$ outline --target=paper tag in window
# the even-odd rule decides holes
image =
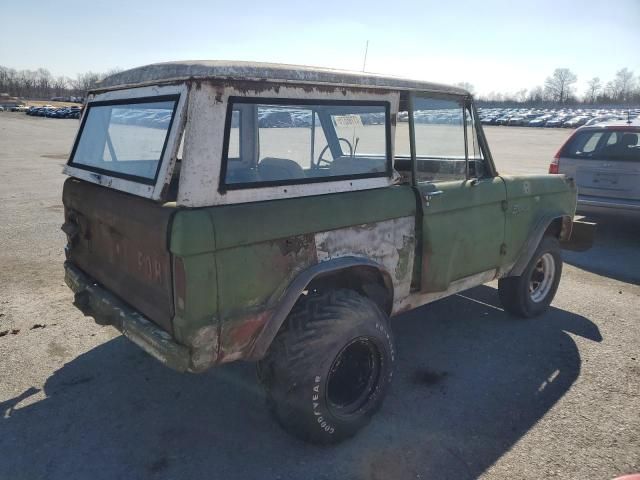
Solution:
[[[339,127],[354,127],[358,126],[359,127],[363,126],[361,118],[359,115],[342,115],[338,116],[334,116],[335,125]]]

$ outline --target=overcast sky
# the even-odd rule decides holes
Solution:
[[[366,70],[446,83],[470,82],[481,95],[495,91],[510,92],[541,85],[555,67],[568,67],[578,75],[578,90],[582,91],[587,80],[597,75],[605,82],[625,66],[640,74],[640,0],[514,0],[374,2],[321,0],[317,1],[200,0],[178,1],[153,0],[67,1],[20,0],[3,2],[0,35],[0,65],[18,69],[48,68],[54,75],[72,76],[89,70],[101,72],[116,67],[124,69],[161,61],[196,59],[250,60],[313,65],[362,70],[365,42],[370,40]]]

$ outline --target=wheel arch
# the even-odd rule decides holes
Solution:
[[[571,215],[565,214],[556,214],[545,215],[537,223],[529,236],[528,240],[519,254],[514,264],[504,277],[517,276],[521,275],[531,259],[541,241],[544,236],[549,235],[556,237],[561,241],[566,241],[571,237],[572,224],[573,220]]]
[[[297,301],[304,292],[311,289],[336,288],[345,288],[352,289],[374,301],[387,315],[391,313],[394,291],[392,277],[384,267],[376,262],[367,258],[348,256],[322,262],[308,268],[296,276],[287,288],[277,304],[272,314],[257,337],[246,358],[248,360],[258,360],[264,357],[269,347]]]

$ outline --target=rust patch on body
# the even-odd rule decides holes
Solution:
[[[218,360],[219,363],[226,363],[244,357],[251,347],[269,319],[272,317],[272,310],[263,310],[234,320],[233,326],[226,331],[222,340],[222,348]]]
[[[281,254],[285,256],[291,254],[298,255],[302,250],[306,251],[310,250],[310,247],[315,246],[314,241],[314,237],[311,233],[306,235],[296,236],[278,240],[275,242],[278,246],[280,250]]]

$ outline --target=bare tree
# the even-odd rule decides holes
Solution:
[[[602,89],[602,85],[599,77],[595,77],[587,82],[587,91],[585,96],[585,100],[591,103],[595,103],[598,96]]]
[[[76,94],[80,96],[84,96],[88,90],[90,90],[103,76],[102,74],[91,72],[77,74],[76,79],[72,83],[72,87]]]
[[[614,99],[620,102],[625,102],[629,100],[634,86],[635,81],[634,77],[634,73],[626,68],[624,68],[616,72],[616,76],[613,82],[616,95]]]
[[[530,103],[540,104],[543,103],[544,99],[544,91],[543,87],[539,86],[537,86],[530,90],[527,100]]]
[[[53,80],[52,85],[53,92],[57,97],[62,96],[68,93],[69,81],[67,77],[62,76],[58,76]]]
[[[524,88],[519,90],[518,90],[515,95],[516,99],[517,102],[521,103],[525,103],[527,100],[527,95],[528,89]]]
[[[552,76],[548,77],[545,82],[545,90],[548,94],[550,98],[559,103],[563,103],[571,96],[573,88],[572,86],[577,80],[577,76],[567,68],[556,68],[553,73]]]

